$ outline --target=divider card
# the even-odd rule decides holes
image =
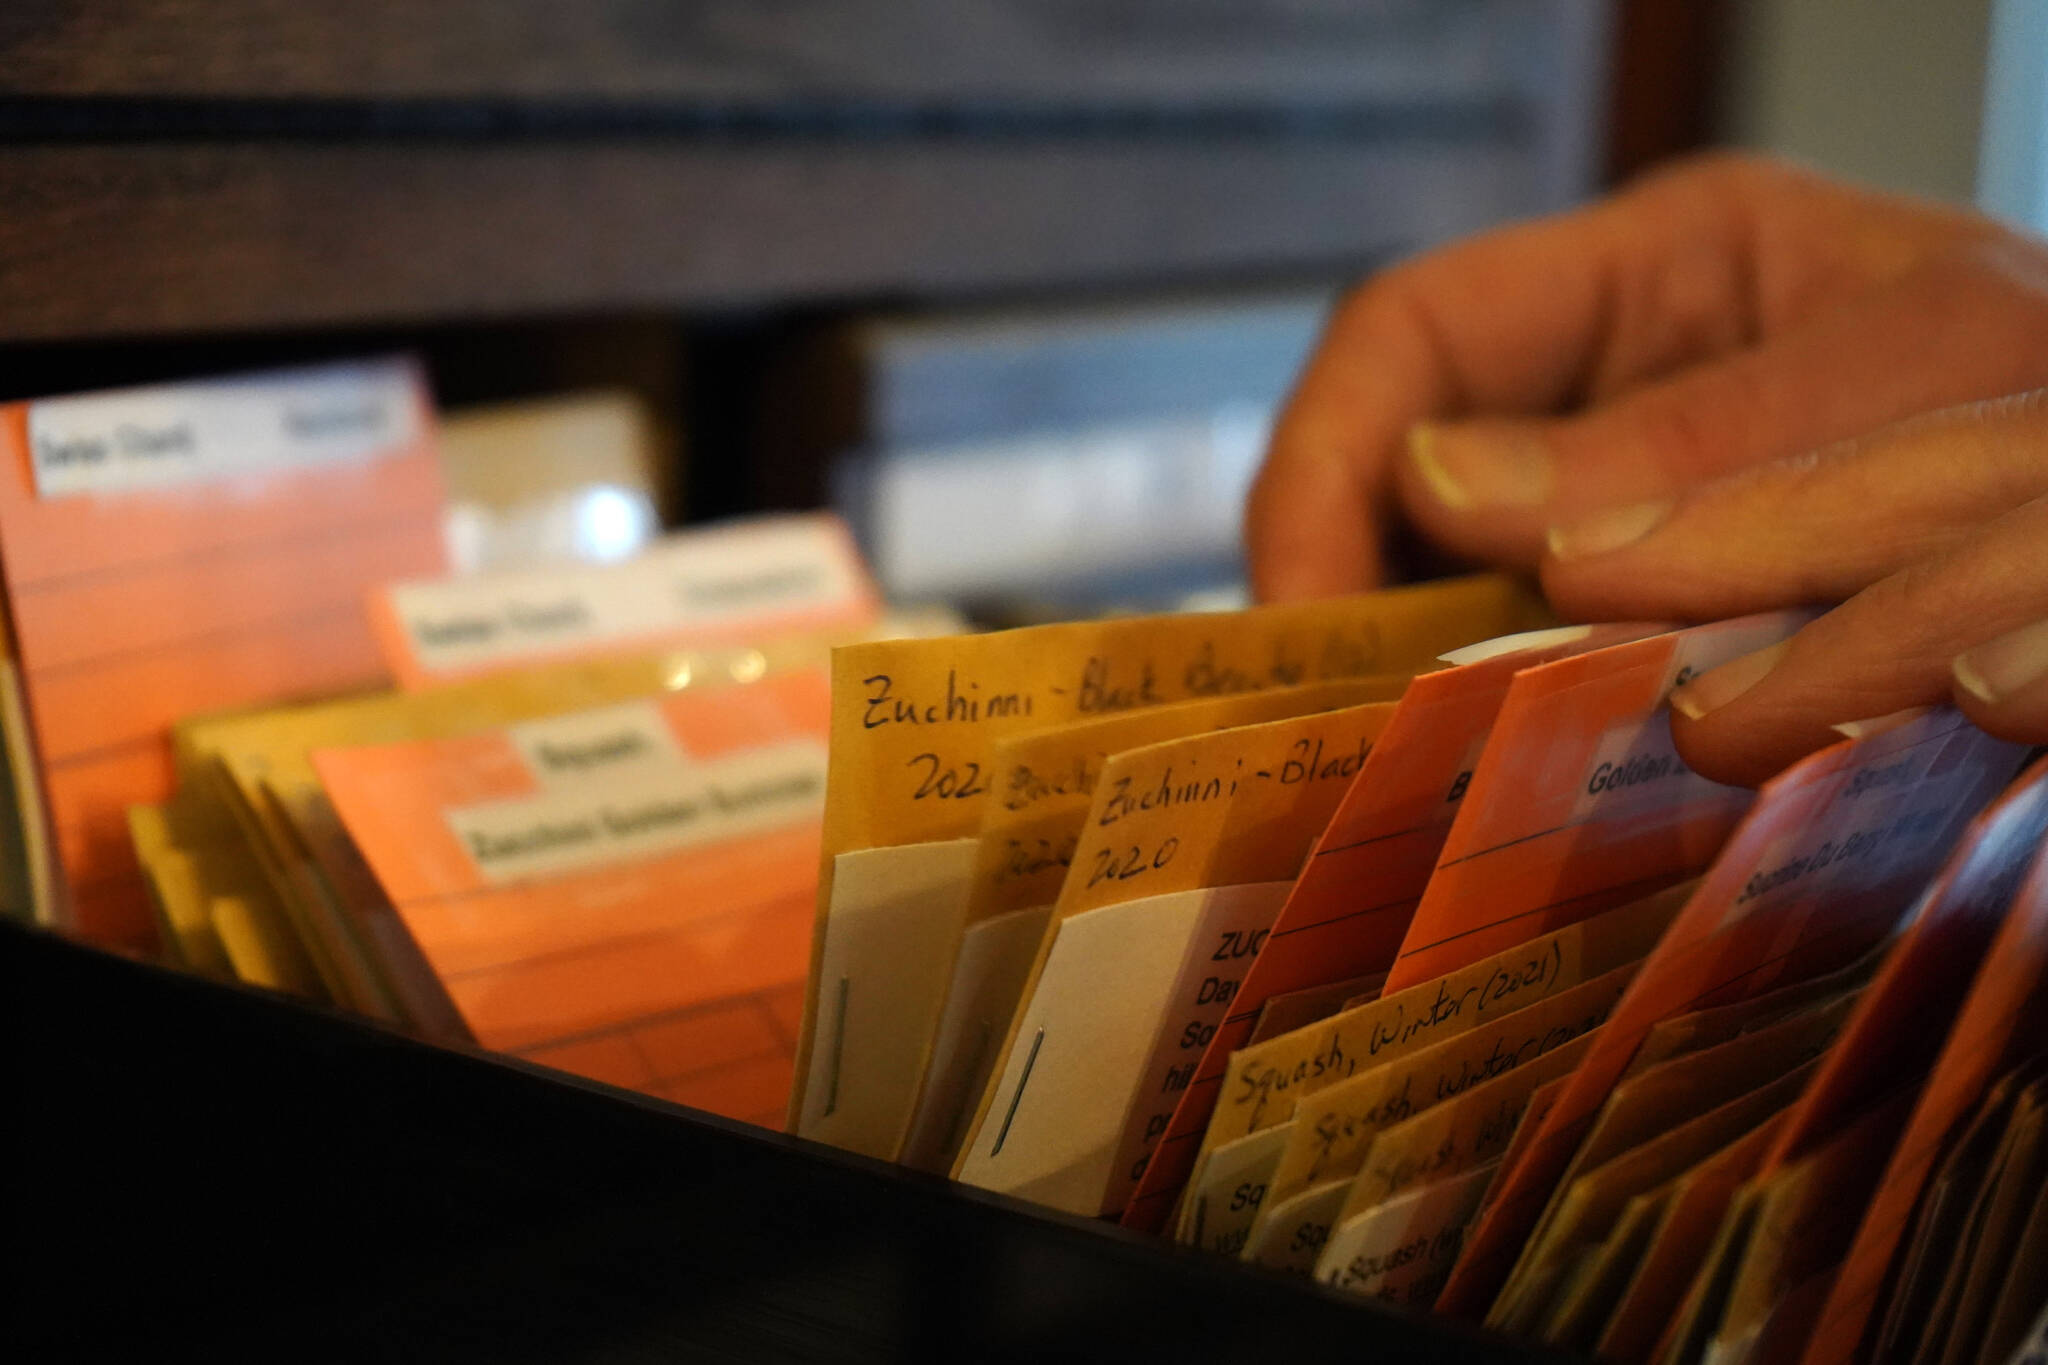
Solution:
[[[1142,1169],[1146,1130],[1162,1130],[1176,1096],[1277,912],[1291,881],[1394,709],[1386,702],[1180,739],[1118,755],[1105,767],[1087,825],[990,1086],[984,1090],[954,1175],[964,1181],[1092,1215],[1120,1210]]]
[[[830,513],[745,519],[673,534],[631,559],[601,564],[570,564],[379,584],[368,599],[371,622],[390,670],[408,690],[516,666],[607,654],[751,643],[777,635],[869,626],[879,614],[879,600],[844,524]]]
[[[1991,1083],[2039,1045],[2048,1025],[2048,858],[2035,851],[2026,878],[1999,923],[1848,1252],[1819,1320],[1805,1359],[1815,1365],[1853,1359],[1934,1163],[1984,1097]],[[2045,780],[2041,764],[2034,765],[2008,799],[1987,818],[1949,884],[1976,881],[1975,869],[2004,862],[2004,840],[2032,826]],[[1972,906],[1956,913],[1974,922],[1977,905]],[[1978,931],[1959,924],[1954,932],[1970,937]]]
[[[481,1044],[741,1119],[772,1123],[789,1082],[795,1009],[804,964],[823,781],[827,680],[815,669],[703,694],[685,693],[444,739],[315,753],[312,760],[343,821]],[[575,777],[560,778],[556,754],[576,753]]]
[[[1440,1300],[1440,1310],[1464,1317],[1484,1314],[1598,1109],[1649,1029],[1661,1019],[1761,994],[1777,985],[1845,965],[1887,934],[1940,862],[1960,831],[2013,771],[2020,751],[1977,731],[1955,712],[1943,709],[1810,755],[1762,787],[1752,810],[1649,959],[1595,1045],[1475,1226]]]
[[[950,957],[950,977],[919,1055],[923,1070],[898,1160],[923,1170],[949,1171],[1028,976],[1081,833],[1101,770],[1115,753],[1207,731],[1398,697],[1409,679],[1399,676],[1343,680],[1172,704],[1004,738],[995,743],[991,766],[999,789],[985,804],[961,927]]]
[[[155,935],[126,823],[126,806],[165,800],[173,788],[169,726],[188,714],[365,685],[383,674],[361,602],[374,583],[442,571],[442,491],[427,391],[414,365],[396,359],[44,400],[0,408],[0,554],[29,711],[72,922],[92,938],[145,947]]]
[[[256,861],[278,900],[274,908],[315,958],[323,981],[337,999],[375,1017],[392,1017],[405,990],[392,969],[390,936],[362,923],[312,868],[311,854],[293,827],[332,821],[307,754],[314,749],[438,738],[686,688],[705,690],[804,662],[816,668],[828,655],[820,641],[797,639],[770,643],[762,649],[668,653],[576,662],[508,672],[413,693],[380,692],[180,722],[173,733],[181,799],[216,810],[218,823],[241,832],[240,846]],[[257,915],[274,907],[251,901]],[[573,764],[571,751],[564,749],[560,762]]]
[[[1579,655],[1520,671],[1509,687],[1422,898],[1389,970],[1390,992],[1439,976],[1540,933],[1703,870],[1753,798],[1749,791],[1714,784],[1685,767],[1671,740],[1667,699],[1672,688],[1694,675],[1783,639],[1806,618],[1785,611],[1698,626]]]
[[[1386,970],[1430,875],[1471,769],[1514,674],[1525,667],[1632,639],[1655,627],[1612,625],[1566,627],[1489,641],[1450,656],[1454,667],[1419,676],[1402,695],[1399,708],[1321,839],[1182,1096],[1123,1218],[1126,1225],[1157,1232],[1165,1223],[1194,1166],[1230,1055],[1245,1044],[1267,999],[1322,982]]]
[[[1541,606],[1510,578],[1482,576],[1346,598],[1257,608],[1242,612],[1114,619],[925,641],[897,641],[845,648],[834,655],[832,734],[818,911],[790,1126],[803,1135],[886,1158],[902,1140],[903,1096],[867,1103],[859,1057],[894,1058],[907,1046],[919,1058],[937,1018],[936,999],[899,1000],[898,985],[833,943],[862,918],[863,907],[835,890],[834,862],[849,852],[973,840],[995,788],[991,745],[1005,735],[1196,698],[1411,671],[1450,647],[1540,621]],[[942,964],[917,974],[943,992],[962,924],[967,868],[953,902],[922,920],[898,919],[897,935],[915,940],[904,952]],[[942,866],[959,855],[935,846],[925,851]]]

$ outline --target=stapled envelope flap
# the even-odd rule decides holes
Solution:
[[[1176,892],[1083,912],[1059,924],[1036,989],[1021,1015],[1006,1062],[992,1090],[993,1101],[972,1147],[962,1157],[957,1178],[1071,1212],[1102,1214],[1121,1127],[1136,1082],[1152,1050],[1157,1029],[1183,975],[1191,945],[1228,920],[1239,917],[1271,919],[1291,884],[1270,882]]]

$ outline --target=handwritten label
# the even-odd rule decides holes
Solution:
[[[1258,1128],[1284,1104],[1291,1113],[1294,1095],[1341,1081],[1378,1062],[1383,1054],[1398,1055],[1427,1046],[1439,1036],[1466,1030],[1488,1015],[1514,1010],[1550,994],[1567,975],[1566,936],[1554,935],[1530,945],[1526,952],[1487,962],[1476,969],[1382,1001],[1368,1002],[1353,1018],[1337,1020],[1314,1031],[1319,1040],[1306,1055],[1278,1064],[1251,1058],[1231,1071],[1224,1103],[1248,1111],[1247,1123]]]
[[[816,818],[824,796],[825,752],[818,743],[804,739],[707,762],[685,770],[647,772],[632,777],[556,788],[538,795],[450,809],[443,816],[484,881],[500,883],[659,854]]]
[[[159,385],[30,403],[26,422],[36,488],[41,498],[121,493],[337,463],[407,450],[423,435],[424,399],[416,370],[408,361],[392,360],[324,366],[234,379]]]

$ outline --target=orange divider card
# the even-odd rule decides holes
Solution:
[[[181,716],[299,694],[340,690],[378,680],[383,672],[360,602],[373,583],[442,570],[442,490],[427,393],[415,366],[398,359],[18,403],[0,410],[0,553],[40,766],[73,923],[91,938],[142,945],[153,938],[146,898],[126,828],[126,807],[165,800],[174,786],[168,728]]]
[[[1262,1007],[1270,997],[1336,979],[1386,971],[1433,868],[1470,773],[1514,674],[1524,668],[1635,638],[1654,626],[1568,627],[1493,640],[1453,656],[1456,666],[1419,676],[1401,696],[1400,705],[1319,843],[1182,1095],[1122,1221],[1152,1232],[1163,1226],[1192,1169],[1231,1054],[1245,1045]]]
[[[572,564],[379,584],[369,599],[370,619],[390,670],[408,690],[519,665],[626,652],[752,643],[771,636],[869,625],[879,613],[878,598],[844,524],[830,513],[746,519],[673,534],[632,558],[604,564]]]
[[[1032,976],[957,1163],[957,1178],[1090,1215],[1120,1210],[1143,1169],[1146,1142],[1162,1131],[1171,1106],[1312,845],[1393,711],[1391,703],[1373,704],[1191,737],[1116,755],[1105,767],[1087,823]]]
[[[1799,613],[1774,613],[1699,626],[1578,655],[1519,672],[1511,683],[1429,882],[1389,971],[1388,990],[1403,989],[1681,877],[1696,874],[1708,863],[1749,804],[1752,793],[1710,782],[1684,766],[1671,740],[1667,696],[1680,681],[1787,637],[1805,618]]]
[[[589,716],[578,713],[445,739],[315,752],[313,763],[343,821],[480,1044],[733,1117],[772,1123],[787,1090],[794,1041],[787,1027],[806,962],[830,694],[823,672],[809,669],[703,694],[681,692],[631,705],[647,742],[625,763],[575,779],[547,780],[533,754],[554,735],[558,748],[591,738]],[[605,707],[606,730],[617,728],[627,708]]]
[[[949,844],[974,840],[997,788],[992,745],[1005,736],[1163,704],[1312,683],[1413,671],[1448,648],[1534,623],[1542,608],[1512,579],[1475,577],[1332,600],[1255,608],[1244,612],[1110,619],[933,640],[896,641],[848,647],[834,654],[832,732],[818,914],[790,1124],[803,1135],[886,1158],[899,1149],[911,1094],[869,1099],[866,1058],[889,1058],[888,1078],[910,1070],[914,1089],[939,1014],[938,998],[904,999],[901,984],[834,939],[855,932],[870,910],[836,885],[835,863],[845,854],[880,848],[906,849],[897,862],[923,882],[958,861]],[[947,987],[963,922],[972,857],[951,894],[925,897],[925,916],[896,915],[890,963],[899,968],[908,955],[937,962],[914,973],[937,997]],[[833,1115],[826,1115],[828,1081],[837,1088]],[[892,1060],[908,1051],[907,1069]]]
[[[1820,1317],[1805,1360],[1820,1365],[1853,1359],[1935,1161],[1985,1095],[1990,1084],[2037,1046],[2048,1026],[2048,858],[2035,851],[2026,878],[2000,920],[1867,1211]],[[1981,932],[1976,916],[1996,905],[1995,884],[2011,851],[2003,841],[2033,829],[2043,797],[2044,772],[2038,763],[1981,826],[1945,882],[1952,895],[1960,881],[1966,902],[1950,913],[1957,922],[1943,934],[1958,936],[1966,948]],[[1968,892],[1987,868],[1995,887],[1981,902]]]
[[[1113,754],[1195,734],[1398,697],[1409,679],[1400,675],[1303,685],[1160,706],[1003,738],[993,748],[992,768],[999,793],[985,805],[961,926],[949,960],[951,975],[937,1008],[908,1130],[897,1159],[920,1169],[947,1172],[957,1157],[965,1125],[987,1082],[996,1047],[1009,1026],[1082,831],[1100,772]]]
[[[1811,754],[1763,787],[1756,804],[1651,956],[1585,1061],[1472,1231],[1438,1306],[1456,1315],[1477,1316],[1490,1304],[1585,1131],[1651,1026],[1665,1018],[1758,995],[1782,983],[1846,965],[1885,935],[1941,862],[1960,831],[2012,773],[2019,750],[1983,735],[1953,710],[1937,710]]]

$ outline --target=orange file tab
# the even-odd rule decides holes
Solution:
[[[442,489],[427,391],[414,365],[388,360],[35,401],[0,409],[0,552],[35,741],[73,923],[91,938],[146,945],[154,931],[124,816],[128,805],[163,801],[172,791],[171,723],[190,714],[373,684],[384,675],[361,603],[373,584],[442,570]]]
[[[1614,646],[1524,670],[1511,683],[1433,872],[1388,975],[1389,993],[1445,974],[1494,953],[1702,870],[1752,800],[1749,791],[1714,784],[1683,765],[1672,742],[1666,698],[1678,681],[1786,637],[1802,620],[1794,613],[1777,613],[1703,625]]]
[[[315,752],[312,760],[341,819],[480,1044],[744,1120],[778,1123],[788,1088],[795,1038],[789,1026],[806,970],[824,781],[830,683],[820,668],[706,693],[682,692],[445,739]],[[584,755],[569,778],[544,756],[570,750]]]
[[[1328,982],[1387,970],[1425,886],[1481,748],[1514,674],[1531,666],[1636,638],[1655,627],[1610,625],[1568,627],[1501,638],[1448,656],[1455,666],[1414,679],[1322,835],[1182,1095],[1122,1219],[1127,1226],[1159,1231],[1190,1174],[1233,1051],[1245,1046],[1262,1008],[1272,997]]]

